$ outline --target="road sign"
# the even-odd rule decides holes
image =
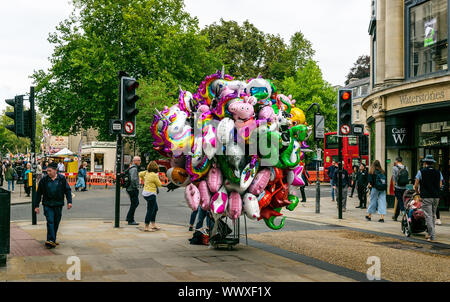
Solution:
[[[316,140],[319,139],[324,139],[324,116],[319,114],[315,114],[314,116],[314,120],[315,130],[314,135]]]
[[[126,121],[124,128],[125,132],[129,134],[133,133],[134,129],[134,124],[132,122],[128,121],[127,123]]]
[[[351,134],[350,133],[350,131],[351,129],[349,125],[342,125],[340,129],[342,134],[345,135]]]
[[[110,119],[110,133],[112,134],[116,134],[121,132],[122,128],[122,121],[119,119]]]
[[[364,131],[364,125],[360,124],[353,124],[353,134],[356,135],[363,135]]]

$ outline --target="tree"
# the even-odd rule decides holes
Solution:
[[[306,63],[304,68],[298,69],[294,77],[288,77],[279,84],[280,92],[287,94],[291,94],[296,101],[295,106],[301,109],[305,112],[307,121],[309,125],[313,125],[313,113],[307,114],[306,111],[312,103],[319,103],[321,114],[325,116],[325,127],[332,131],[336,130],[337,124],[336,98],[337,94],[336,89],[323,79],[322,73],[319,67],[315,61],[309,59]],[[312,135],[308,142],[311,145],[316,144],[312,141]]]
[[[185,86],[202,79],[206,73],[213,73],[222,63],[207,51],[208,41],[206,36],[199,34],[198,21],[183,10],[184,4],[182,0],[143,0],[139,1],[129,0],[74,0],[75,9],[72,15],[58,26],[55,33],[49,35],[48,41],[56,47],[50,59],[51,67],[48,71],[41,70],[35,71],[32,77],[36,83],[37,103],[40,109],[52,122],[49,126],[54,134],[76,134],[82,129],[94,128],[99,130],[99,139],[112,139],[108,133],[109,119],[117,116],[118,82],[117,73],[121,70],[127,71],[132,76],[149,81],[160,80]]]
[[[367,55],[361,55],[354,64],[346,78],[345,85],[348,85],[351,79],[353,78],[360,79],[365,78],[370,76],[370,57]]]
[[[291,38],[288,46],[279,35],[265,34],[248,21],[244,21],[241,27],[236,21],[225,21],[221,19],[220,24],[214,23],[204,28],[201,32],[207,35],[210,41],[209,49],[223,60],[226,72],[234,76],[239,79],[245,79],[255,77],[260,74],[264,77],[277,81],[281,81],[287,76],[293,76],[298,68],[301,68],[314,54],[311,43],[305,38],[301,32],[296,32]]]

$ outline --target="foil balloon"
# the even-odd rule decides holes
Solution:
[[[224,145],[226,145],[232,141],[233,140],[234,122],[232,119],[228,118],[223,118],[219,123],[216,130],[218,141]]]
[[[200,205],[203,210],[208,211],[210,208],[211,195],[206,181],[205,180],[201,180],[198,186],[198,187],[200,194],[200,198],[201,202]]]
[[[259,219],[260,217],[260,212],[258,200],[255,195],[254,195],[250,193],[246,193],[243,198],[243,204],[245,213],[247,217],[253,220],[255,219]]]
[[[229,196],[229,200],[227,214],[230,219],[237,219],[241,215],[242,209],[242,199],[239,193],[237,192],[232,192]]]
[[[189,175],[185,169],[178,167],[172,167],[167,170],[166,175],[169,181],[178,186],[182,187],[187,186],[190,182],[190,180]]]
[[[287,177],[288,184],[295,186],[304,186],[305,184],[302,178],[302,175],[304,167],[302,166],[297,166],[297,167],[293,169],[288,172]]]
[[[210,207],[213,214],[217,214],[221,215],[224,214],[227,208],[228,202],[228,196],[226,191],[224,187],[221,187],[218,192],[214,193],[212,197],[211,198],[211,202]]]
[[[243,189],[247,189],[251,184],[254,179],[259,168],[259,161],[257,156],[254,156],[251,162],[246,165],[246,167],[242,170],[240,180],[240,187]]]
[[[194,211],[196,211],[197,210],[200,203],[200,193],[197,187],[193,184],[189,184],[185,189],[185,198],[189,207]]]
[[[222,173],[221,172],[217,167],[212,167],[214,168],[211,168],[208,174],[207,180],[207,184],[209,189],[211,193],[215,193],[218,192],[218,191],[222,185],[223,181]]]
[[[213,159],[215,155],[217,150],[216,137],[216,131],[213,125],[212,126],[211,124],[206,126],[203,130],[203,150],[209,160]]]
[[[270,100],[271,99],[269,99],[272,93],[272,88],[271,83],[266,80],[261,78],[257,78],[249,81],[245,89],[245,92],[250,95],[253,96],[257,99],[259,103],[264,104],[269,104]]]
[[[264,190],[269,182],[270,178],[270,170],[266,168],[258,172],[252,182],[252,183],[249,188],[248,191],[254,195],[257,196]]]

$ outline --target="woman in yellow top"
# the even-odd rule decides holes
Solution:
[[[158,187],[162,186],[161,182],[157,173],[159,172],[159,166],[155,161],[151,161],[147,167],[147,171],[143,171],[139,173],[139,177],[144,183],[144,188],[142,194],[144,198],[147,202],[147,211],[145,219],[145,226],[144,231],[152,232],[160,229],[160,227],[156,226],[155,223],[156,214],[158,210],[158,206],[156,200],[156,196],[158,191]],[[151,229],[149,224],[151,223]]]

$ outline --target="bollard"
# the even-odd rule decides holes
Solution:
[[[0,266],[6,266],[7,256],[10,252],[10,221],[11,193],[3,188],[0,188]]]

